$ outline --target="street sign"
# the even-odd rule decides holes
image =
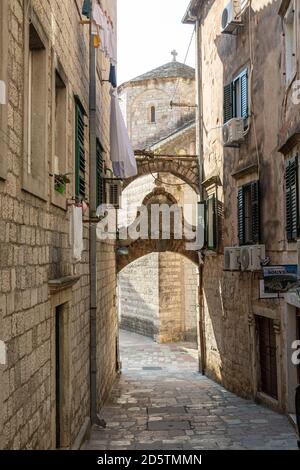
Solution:
[[[265,293],[269,294],[274,293],[286,293],[292,289],[300,286],[300,282],[298,269],[298,265],[279,265],[275,266],[263,267],[264,279]]]

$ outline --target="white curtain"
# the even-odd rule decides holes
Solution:
[[[110,92],[111,98],[110,134],[110,147],[111,159],[113,166],[113,170],[116,177],[124,179],[137,175],[137,167],[133,149],[129,139],[128,133],[119,103],[117,91],[112,88]]]

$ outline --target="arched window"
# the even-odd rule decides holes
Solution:
[[[156,121],[156,111],[155,106],[151,106],[150,113],[150,119],[151,123],[155,123]]]

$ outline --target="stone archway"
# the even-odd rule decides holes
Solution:
[[[120,254],[117,255],[117,271],[118,273],[131,263],[140,258],[149,254],[154,253],[173,252],[184,256],[198,266],[199,260],[198,256],[198,252],[194,251],[190,251],[186,250],[186,240],[137,240],[128,246],[128,254],[124,255]]]
[[[150,152],[137,152],[136,156],[138,173],[135,177],[125,180],[123,186],[124,189],[130,184],[138,178],[144,176],[156,173],[169,173],[181,179],[186,183],[199,195],[199,171],[197,159],[195,156],[169,156],[155,155]]]

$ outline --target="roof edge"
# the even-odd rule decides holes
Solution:
[[[202,0],[190,0],[190,2],[185,13],[183,18],[182,21],[183,24],[193,24],[197,21],[198,17],[198,11]]]

